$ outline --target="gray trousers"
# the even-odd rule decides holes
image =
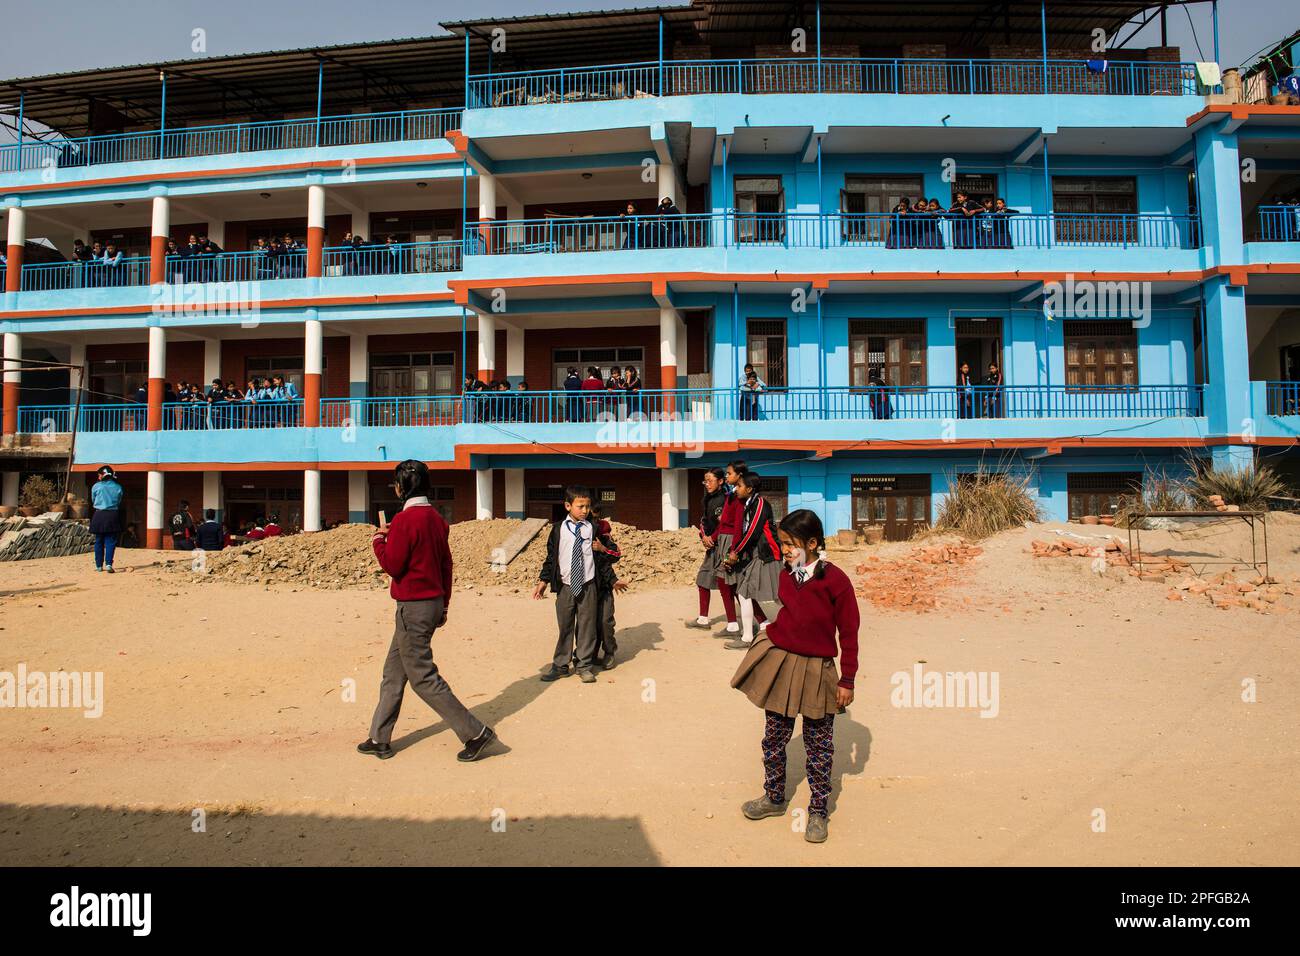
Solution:
[[[379,700],[371,723],[370,738],[379,743],[390,743],[408,680],[417,695],[445,720],[461,741],[465,742],[477,736],[485,726],[465,708],[442,677],[431,657],[431,638],[443,615],[444,599],[397,602],[395,631],[384,665]]]
[[[599,609],[595,581],[587,583],[579,597],[575,598],[569,587],[563,584],[557,596],[556,610],[559,635],[553,659],[554,666],[559,668],[568,666],[576,642],[577,667],[579,671],[592,669],[598,638],[597,614]]]
[[[615,638],[616,625],[615,618],[615,597],[612,591],[598,593],[597,599],[598,609],[597,619],[598,641],[598,647],[603,649],[606,656],[614,654],[618,648]]]

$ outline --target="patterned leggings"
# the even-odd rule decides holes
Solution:
[[[810,789],[809,813],[825,816],[827,803],[831,790],[831,771],[834,751],[833,738],[833,726],[834,714],[829,714],[817,721],[804,716],[802,734],[807,756],[806,770]],[[786,796],[786,747],[794,732],[795,718],[765,710],[765,729],[762,744],[764,771],[764,790],[773,803],[784,803]]]

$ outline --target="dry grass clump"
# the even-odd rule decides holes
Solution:
[[[1001,473],[989,473],[982,470],[953,481],[938,511],[933,530],[938,533],[954,533],[971,540],[981,540],[1003,531],[1022,527],[1029,522],[1041,520],[1041,512],[1030,490],[1028,476],[1014,477]]]

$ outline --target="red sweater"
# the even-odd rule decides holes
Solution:
[[[387,535],[377,533],[372,540],[373,549],[381,567],[391,576],[390,595],[396,601],[416,601],[443,597],[445,606],[449,606],[453,576],[453,563],[448,540],[449,526],[432,505],[414,505],[399,512],[388,527]]]
[[[765,631],[774,646],[808,657],[835,658],[838,649],[840,660],[840,687],[853,688],[858,665],[858,633],[860,618],[856,596],[850,578],[837,567],[823,562],[824,576],[810,578],[802,585],[797,585],[787,566],[781,571],[778,591],[781,610]]]
[[[730,534],[734,538],[740,534],[742,529],[743,503],[735,494],[731,493],[727,495],[715,534]]]

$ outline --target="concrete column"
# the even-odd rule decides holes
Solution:
[[[368,210],[364,210],[358,211],[354,210],[351,214],[351,220],[350,227],[353,235],[360,235],[369,240],[373,239],[370,228],[370,215]]]
[[[491,224],[495,217],[497,202],[496,180],[494,174],[480,173],[477,178],[478,184],[480,235],[486,252],[492,253],[493,235]]]
[[[211,508],[216,512],[218,521],[223,520],[223,506],[221,486],[221,472],[213,471],[203,473],[202,505],[201,510],[206,521],[206,511]]]
[[[348,522],[353,523],[364,523],[372,519],[368,514],[367,487],[368,472],[353,469],[348,474]]]
[[[4,436],[11,436],[17,433],[19,396],[22,375],[20,362],[22,354],[22,335],[15,333],[4,333],[3,344],[4,371],[3,376],[3,425],[1,430]],[[12,264],[10,268],[12,275]]]
[[[495,316],[490,313],[479,313],[478,318],[478,379],[484,382],[490,382],[495,376],[496,360],[495,356],[496,330],[496,323]]]
[[[6,251],[7,263],[4,292],[18,292],[21,288],[21,273],[26,242],[25,211],[22,207],[9,207],[7,215],[7,244]]]
[[[524,470],[520,468],[511,468],[504,471],[506,517],[521,519],[525,518],[525,499]]]
[[[220,339],[212,338],[204,341],[204,383],[205,389],[215,378],[223,378],[221,365],[222,343]]]
[[[679,339],[678,334],[680,319],[676,310],[672,308],[660,308],[660,335],[661,339],[660,368],[660,388],[666,391],[677,389]],[[665,395],[662,400],[661,407],[657,410],[652,402],[649,412],[660,411],[667,416],[676,412],[675,396]]]
[[[3,479],[0,485],[0,505],[12,507],[18,507],[20,487],[20,473],[16,471],[3,472]]]
[[[224,230],[225,224],[225,220],[214,220],[207,223],[207,234],[209,239],[224,249],[225,247],[225,235]]]
[[[307,268],[306,273],[308,277],[318,277],[322,275],[323,252],[325,237],[325,193],[324,186],[313,184],[308,186],[308,242],[306,262]]]
[[[660,472],[661,480],[662,530],[674,530],[684,526],[683,514],[686,509],[686,472],[681,469],[665,469]]]
[[[354,333],[349,335],[349,397],[356,398],[365,398],[368,391],[368,335],[364,333]]]
[[[493,489],[494,469],[478,469],[476,473],[476,520],[485,520],[493,518]]]
[[[303,393],[304,407],[304,426],[314,428],[320,426],[320,403],[322,388],[323,350],[323,331],[316,310],[311,309],[305,322],[304,381]]]
[[[150,283],[166,282],[166,264],[167,243],[170,232],[170,209],[168,196],[155,196],[152,200],[152,213],[150,247]]]
[[[161,326],[151,326],[148,330],[148,384],[147,430],[158,431],[162,429],[163,421],[163,404],[165,393],[166,363],[166,332]]]
[[[1206,322],[1205,358],[1207,369],[1207,384],[1205,388],[1205,409],[1210,435],[1240,435],[1249,428],[1253,432],[1257,431],[1250,422],[1249,349],[1247,338],[1245,288],[1230,285],[1226,278],[1216,278],[1207,283],[1205,290]]]
[[[513,325],[506,325],[506,378],[513,387],[525,378],[525,333],[523,328]],[[546,388],[545,384],[537,383],[533,387]]]
[[[656,174],[658,182],[658,192],[659,198],[670,197],[679,210],[685,211],[685,201],[684,196],[674,163],[670,162],[665,163],[661,162],[657,167]]]
[[[79,366],[85,370],[84,374],[80,374],[75,370],[69,370],[68,376],[69,394],[69,405],[75,405],[77,401],[79,384],[83,392],[89,388],[89,371],[86,356],[86,346],[84,342],[71,344],[69,354],[69,365]],[[84,394],[81,399],[85,401],[86,396]]]
[[[303,531],[308,532],[317,532],[321,530],[321,471],[317,469],[305,469],[304,477]]]
[[[147,472],[146,493],[146,535],[145,544],[147,548],[159,549],[163,548],[163,537],[165,520],[164,507],[164,472],[155,470]]]

